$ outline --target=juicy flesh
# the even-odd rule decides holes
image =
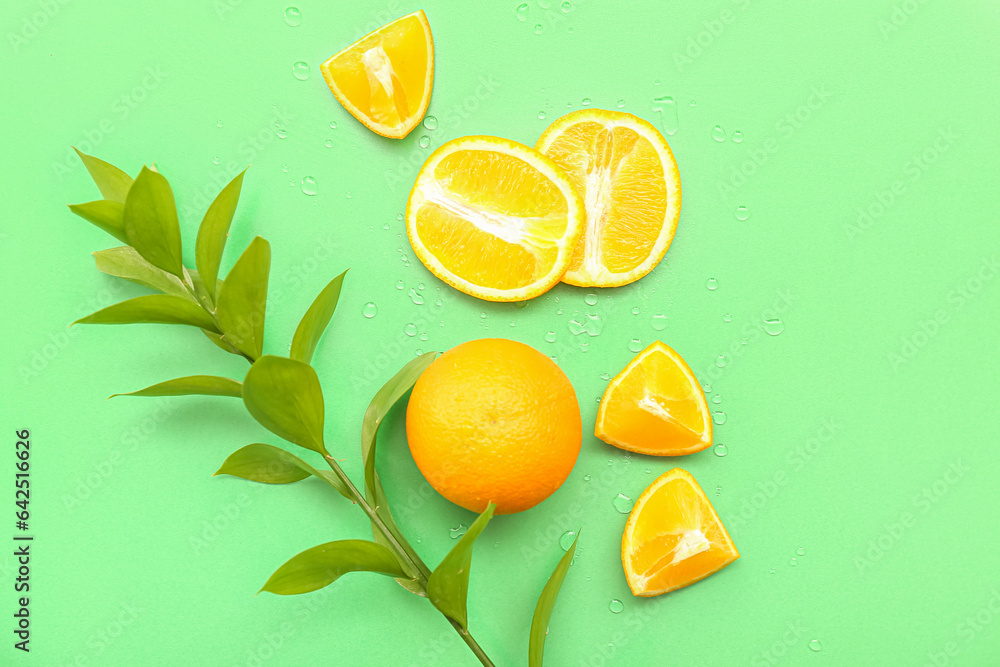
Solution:
[[[430,175],[418,182],[418,196],[415,200],[417,234],[426,248],[446,268],[460,278],[478,286],[499,289],[516,289],[530,284],[549,273],[559,254],[558,244],[568,228],[568,207],[564,196],[555,184],[533,166],[513,156],[497,151],[461,149],[444,157]]]
[[[377,123],[389,127],[403,126],[419,112],[420,103],[425,94],[426,78],[429,54],[424,26],[416,16],[407,16],[366,37],[339,54],[327,64],[332,75],[345,97],[363,114]]]
[[[606,270],[615,273],[627,273],[647,260],[660,234],[667,207],[667,190],[662,162],[656,149],[647,139],[631,128],[619,126],[607,127],[600,123],[588,121],[571,125],[549,147],[545,152],[565,169],[574,185],[584,195],[587,219],[586,233],[575,247],[569,270],[598,275]]]
[[[631,547],[625,556],[633,573],[633,587],[640,591],[666,591],[694,582],[728,564],[738,555],[702,491],[684,478],[674,478],[664,483],[646,500],[635,523],[631,536]]]
[[[705,418],[691,381],[680,366],[666,353],[654,349],[633,368],[610,393],[604,410],[603,433],[617,441],[644,449],[666,451],[691,447],[702,442],[705,432]]]

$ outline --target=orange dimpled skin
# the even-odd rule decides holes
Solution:
[[[580,412],[574,389],[562,370],[549,358],[525,344],[503,339],[481,339],[464,343],[443,354],[428,367],[415,384],[408,404],[406,425],[408,444],[417,466],[433,487],[444,497],[469,510],[482,512],[491,501],[497,504],[496,514],[507,514],[527,510],[551,495],[568,478],[580,451],[582,432]]]

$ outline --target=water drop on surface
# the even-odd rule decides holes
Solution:
[[[418,143],[421,148],[426,148],[429,146],[430,140],[428,136],[424,135],[425,136],[421,136]]]
[[[216,124],[216,127],[221,128],[223,127],[223,122],[220,120],[218,120]]]
[[[764,329],[769,335],[776,336],[781,334],[784,330],[784,322],[780,319],[776,318],[774,319],[764,320]]]
[[[715,365],[720,368],[725,367],[727,363],[727,359],[725,353],[718,355],[715,361]]]
[[[407,323],[404,327],[403,332],[409,337],[414,337],[417,333],[417,329],[415,323]]]
[[[629,497],[623,494],[619,493],[613,501],[614,508],[621,514],[627,514],[631,511],[633,504],[633,500]]]
[[[631,310],[632,315],[637,315],[641,312],[639,306],[633,306]]]
[[[808,644],[809,649],[815,652],[821,651],[822,647],[820,641],[816,639],[812,639]]]
[[[283,165],[281,169],[282,169],[282,172],[287,173],[288,173],[289,169],[287,166],[288,165]]]
[[[293,64],[292,69],[295,78],[303,81],[308,79],[310,75],[309,65],[301,60]]]
[[[750,212],[747,206],[741,205],[736,208],[735,215],[736,218],[741,221],[747,221],[750,217]]]
[[[556,340],[556,333],[553,331],[547,331],[544,336],[544,340],[549,343],[554,343]]]
[[[450,528],[450,538],[454,540],[459,538],[463,536],[466,532],[467,528],[464,524],[460,523],[456,528]]]
[[[590,481],[591,477],[589,474],[583,477],[584,481]]]
[[[664,132],[668,135],[672,136],[677,132],[679,125],[676,104],[675,100],[670,96],[652,99],[652,109],[654,112],[659,111],[661,118],[661,124]]]
[[[651,468],[646,467],[645,472],[647,474],[651,474]]]
[[[424,128],[430,131],[436,130],[438,126],[438,120],[434,115],[429,115],[424,118],[423,123]]]
[[[405,286],[405,284],[402,280],[398,280],[395,285],[397,290],[403,290]]]
[[[717,486],[716,489],[716,496],[718,496],[721,494],[721,490],[722,490],[721,486]]]
[[[609,608],[611,612],[616,614],[621,613],[624,609],[624,605],[621,600],[615,599],[610,601]]]
[[[411,288],[409,292],[410,297],[412,302],[416,305],[423,305],[425,301],[423,296],[417,293],[415,289]]]
[[[717,394],[715,394],[712,398],[712,403],[717,404],[721,403],[722,399],[721,395]]]
[[[401,214],[397,214],[396,217],[397,221],[402,221],[403,219],[403,215],[400,213]]]
[[[601,379],[605,381],[609,381],[611,378],[610,374],[606,372],[602,372],[600,375]]]
[[[538,112],[537,116],[539,120],[543,120],[546,118],[546,114],[543,110]]]
[[[711,278],[706,281],[706,286],[708,290],[713,291],[718,288],[718,282],[716,278]]]
[[[486,312],[484,311],[482,311],[480,315],[480,319],[485,320],[487,316]]]
[[[218,157],[214,157],[212,161],[214,165],[218,165],[221,163],[221,159]]]
[[[570,331],[574,336],[586,333],[592,337],[599,336],[603,330],[604,323],[600,315],[594,314],[588,314],[583,317],[578,317],[568,322],[568,327]]]
[[[732,320],[732,315],[728,313],[727,313],[725,314],[724,314],[722,320],[726,323],[730,323]]]
[[[717,142],[724,142],[727,136],[725,131],[720,125],[716,125],[712,131],[712,138]]]
[[[328,148],[333,148],[334,144],[334,143],[331,139],[327,139],[325,142],[325,146]]]
[[[628,345],[628,349],[632,352],[637,353],[642,350],[642,343],[638,338],[634,338],[629,341]]]
[[[566,1],[567,2],[564,2],[560,5],[561,9],[564,13],[569,13],[573,8],[572,4],[570,2]]]
[[[616,104],[617,108],[624,108],[625,104],[625,100],[623,99],[619,99]]]
[[[587,98],[583,98],[582,103],[583,106],[590,106],[592,102],[592,101],[589,97]]]
[[[802,556],[805,554],[805,551],[803,547],[799,547],[796,551],[797,555]]]
[[[569,550],[571,548],[576,537],[576,531],[565,531],[560,538],[559,543],[564,552]]]
[[[292,27],[296,27],[300,25],[302,21],[302,15],[300,10],[296,7],[288,7],[284,13],[285,22]]]
[[[515,8],[515,13],[519,21],[527,21],[527,15],[529,11],[529,7],[527,3],[523,3]]]
[[[536,35],[540,35],[543,31],[543,26],[540,24],[536,24],[534,28],[534,32]]]
[[[378,310],[376,304],[373,302],[369,302],[364,305],[362,309],[362,313],[364,317],[369,319],[374,318],[377,314]]]
[[[592,306],[597,304],[598,298],[596,294],[592,293],[587,293],[584,298],[585,303]]]
[[[714,454],[718,457],[725,457],[728,453],[728,449],[726,445],[721,443],[716,445],[713,449]]]
[[[704,393],[709,394],[707,393],[711,393],[712,389],[712,385],[710,384],[704,384],[702,388],[703,388]]]
[[[771,568],[770,570],[770,574],[774,574],[776,573],[776,569],[775,568]]]
[[[795,566],[797,565],[797,559],[794,557],[792,557],[789,562],[789,565],[794,567]]]
[[[275,131],[276,136],[280,139],[284,139],[287,138],[288,134],[286,130],[282,128],[280,128]]]
[[[345,196],[347,199],[351,199],[353,195],[352,195],[351,191],[346,191],[345,194]]]
[[[310,176],[305,176],[301,182],[301,188],[303,193],[309,196],[314,196],[318,193],[317,186],[315,179]]]
[[[743,134],[740,130],[735,130],[732,135],[731,138],[734,143],[741,143],[743,140]]]
[[[589,342],[586,340],[584,340],[580,342],[579,348],[582,352],[586,353],[589,349]]]
[[[667,324],[667,316],[662,314],[657,314],[652,317],[652,328],[657,331],[662,331],[666,328]]]
[[[722,425],[726,423],[727,417],[726,412],[718,410],[712,413],[713,420],[716,425]]]
[[[330,128],[333,129],[337,129],[337,123],[334,121],[333,120],[330,124]]]

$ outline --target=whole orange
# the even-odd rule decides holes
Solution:
[[[433,487],[446,498],[467,509],[481,513],[492,500],[498,514],[521,512],[539,503],[560,487],[572,470],[580,450],[582,436],[580,411],[574,389],[566,376],[552,360],[526,344],[504,339],[481,339],[459,344],[434,361],[416,382],[409,401],[406,424],[409,447],[418,468]]]

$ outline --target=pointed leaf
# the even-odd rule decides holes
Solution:
[[[166,179],[159,173],[144,167],[129,189],[124,206],[124,227],[129,243],[148,261],[155,266],[182,279],[182,251],[181,236],[173,193]]]
[[[267,241],[257,236],[240,257],[228,275],[218,296],[217,315],[220,324],[228,339],[235,347],[254,359],[260,358],[262,352],[268,281],[270,266],[270,247]]]
[[[320,545],[304,551],[293,557],[272,574],[261,590],[283,595],[307,593],[325,587],[346,573],[356,571],[375,572],[395,577],[405,576],[394,556],[389,550],[375,543],[363,540],[341,540]]]
[[[78,320],[73,323],[96,324],[161,323],[190,325],[213,331],[217,330],[211,318],[204,310],[191,300],[174,295],[156,294],[138,297],[110,306]]]
[[[542,663],[545,639],[547,635],[549,622],[554,605],[564,579],[573,559],[579,536],[579,531],[571,548],[563,555],[546,584],[536,606],[532,621],[529,640],[529,667],[542,667]]]
[[[346,271],[330,281],[317,297],[307,311],[300,322],[294,334],[290,354],[291,358],[310,363],[315,347],[332,317],[338,302],[344,278]]]
[[[230,344],[225,338],[225,337],[217,333],[203,329],[202,331],[210,341],[221,349],[232,354],[241,355],[241,352]]]
[[[124,243],[128,243],[123,221],[124,206],[120,202],[109,200],[98,200],[87,203],[74,205],[69,205],[70,211],[95,225]]]
[[[131,177],[118,168],[98,158],[83,153],[74,147],[75,150],[90,174],[105,200],[110,200],[121,204],[125,203],[128,190],[133,181]]]
[[[226,474],[253,481],[272,484],[283,484],[295,482],[312,475],[326,482],[346,498],[352,499],[349,490],[343,482],[331,472],[318,470],[299,458],[283,449],[263,443],[255,443],[246,446],[230,455],[214,475]]]
[[[250,414],[268,430],[289,441],[311,450],[324,453],[323,439],[324,407],[320,383],[312,367],[304,363],[283,357],[264,355],[252,365],[244,380],[243,399]]]
[[[120,246],[93,253],[98,270],[110,275],[123,278],[152,289],[190,299],[191,295],[177,277],[165,272],[149,263],[133,248],[129,246]]]
[[[486,509],[477,519],[432,573],[427,583],[427,596],[437,609],[450,618],[457,621],[464,631],[468,628],[467,611],[467,596],[473,546],[476,539],[485,528],[492,517],[495,509],[495,504],[491,502]]]
[[[219,194],[210,206],[203,219],[197,235],[195,256],[197,268],[205,280],[205,286],[211,298],[215,298],[215,283],[231,223],[238,203],[245,171],[237,175]]]
[[[121,396],[140,396],[144,397],[163,396],[200,395],[242,397],[242,384],[238,381],[229,378],[205,375],[197,375],[178,378],[159,383],[134,392],[114,394],[110,397]]]

